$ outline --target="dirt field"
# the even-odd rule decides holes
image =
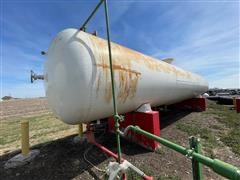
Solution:
[[[49,111],[49,110],[46,98],[39,98],[37,99],[19,99],[15,100],[3,101],[1,102],[0,111],[0,115],[1,119],[4,118],[14,117],[25,116],[40,115],[38,114],[48,113]]]
[[[47,102],[43,99],[29,100],[29,105],[25,100],[16,102],[8,102],[6,106],[1,103],[1,111],[5,116],[1,119],[0,144],[1,148],[0,155],[0,179],[73,179],[103,179],[104,173],[97,170],[84,160],[83,155],[85,153],[88,159],[97,167],[104,170],[108,164],[113,159],[108,157],[96,147],[86,143],[82,144],[74,144],[72,140],[77,131],[77,127],[65,125],[55,118],[51,112],[47,109]],[[233,111],[231,106],[221,106],[209,101],[209,106],[206,112],[193,112],[172,110],[167,112],[161,113],[161,136],[171,140],[183,146],[188,146],[188,137],[192,135],[200,137],[203,148],[203,154],[223,160],[236,166],[240,167],[240,120],[240,116]],[[146,174],[154,176],[155,179],[192,179],[191,165],[191,161],[185,157],[163,146],[155,152],[151,152],[129,141],[121,139],[123,157],[144,171]],[[19,152],[19,134],[19,122],[24,119],[30,120],[30,141],[32,145],[32,149],[39,149],[41,154],[30,163],[18,168],[10,169],[4,169],[5,162]],[[98,138],[98,141],[110,149],[116,151],[116,144],[114,136],[107,133]],[[204,172],[205,179],[224,179],[205,167]],[[140,179],[134,174],[129,171],[128,179]],[[38,104],[44,105],[45,109],[38,109]],[[20,105],[16,107],[19,102],[23,103],[24,107]],[[20,114],[24,114],[20,116],[15,116],[15,114]],[[7,113],[3,112],[8,109]],[[17,112],[14,113],[13,109]]]

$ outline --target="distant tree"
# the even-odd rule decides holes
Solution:
[[[2,98],[3,102],[5,100],[9,100],[14,98],[10,96],[5,96],[3,97]]]

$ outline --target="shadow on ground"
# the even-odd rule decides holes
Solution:
[[[160,129],[163,129],[177,121],[183,118],[192,112],[193,111],[187,110],[172,109],[170,110],[160,112]]]
[[[6,161],[18,153],[17,151],[10,153],[4,155],[0,157],[0,169],[1,179],[7,180],[10,179],[22,179],[26,180],[31,179],[54,179],[59,180],[63,179],[66,180],[75,178],[76,179],[98,179],[99,175],[95,173],[90,165],[84,160],[83,155],[86,150],[90,148],[87,157],[94,165],[98,166],[102,164],[106,165],[106,162],[104,164],[103,162],[111,160],[103,152],[96,147],[89,144],[88,143],[78,144],[73,143],[73,139],[74,135],[63,138],[34,146],[32,149],[40,149],[40,155],[35,158],[32,162],[23,166],[11,169],[4,169],[4,165]],[[189,111],[182,111],[172,110],[174,111],[162,112],[161,115],[161,129],[166,127],[190,113]],[[143,154],[151,152],[145,149],[138,145],[123,139],[121,140],[122,150],[123,154],[130,155]],[[101,139],[100,143],[102,144],[114,152],[116,152],[116,145],[115,136],[111,134],[105,134]]]
[[[40,144],[31,148],[40,150],[40,155],[35,158],[32,162],[23,166],[11,169],[4,169],[4,165],[7,160],[16,154],[16,152],[7,154],[1,157],[0,172],[2,179],[58,179],[70,179],[76,176],[89,168],[89,165],[84,161],[82,156],[84,151],[89,146],[86,144],[76,144],[72,143],[73,136],[69,136],[62,139],[60,139],[46,143]],[[96,165],[100,163],[107,158],[97,149],[95,148],[91,151],[97,151],[92,155],[97,154],[97,158],[92,157],[94,165]]]
[[[26,180],[31,179],[57,179],[55,180],[64,179],[72,179],[81,176],[80,180],[81,179],[90,179],[89,176],[97,180],[99,175],[92,171],[92,166],[90,165],[84,160],[83,155],[87,148],[91,148],[88,152],[87,157],[94,165],[98,166],[103,162],[112,159],[108,157],[100,150],[98,148],[87,143],[80,144],[76,144],[72,141],[74,136],[69,136],[64,138],[53,141],[46,143],[36,145],[31,148],[40,150],[40,154],[30,163],[20,167],[9,169],[4,169],[4,165],[8,159],[20,152],[15,150],[15,152],[6,154],[0,157],[1,160],[0,165],[0,169],[1,179],[22,179]],[[143,154],[149,151],[136,144],[130,142],[126,140],[122,139],[121,143],[122,145],[122,152],[127,155],[138,154]],[[111,134],[106,134],[102,138],[101,143],[108,148],[114,152],[116,152],[116,148],[115,136]],[[86,171],[88,172],[86,175]]]

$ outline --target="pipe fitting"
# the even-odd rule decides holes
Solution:
[[[193,153],[195,151],[191,149],[187,149],[186,152],[187,152],[185,156],[190,159],[194,158],[193,157]]]

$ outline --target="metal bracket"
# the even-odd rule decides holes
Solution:
[[[35,80],[41,79],[39,80],[44,80],[44,75],[38,75],[35,73],[34,72],[32,69],[30,72],[30,79],[32,84]]]

